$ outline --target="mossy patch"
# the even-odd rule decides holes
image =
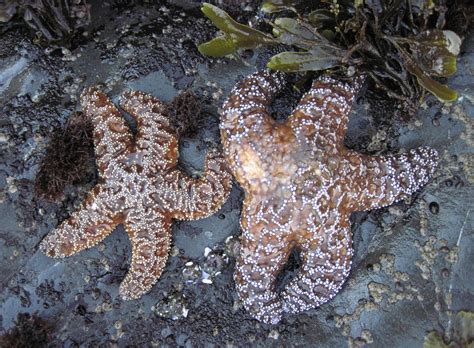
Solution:
[[[45,157],[41,161],[35,183],[35,192],[40,197],[52,200],[56,200],[62,193],[67,185],[81,183],[94,172],[94,150],[92,137],[93,133],[93,129],[91,121],[82,113],[78,112],[71,116],[64,127],[55,131],[47,148]]]
[[[0,337],[0,347],[19,348],[37,347],[36,348],[48,347],[52,337],[51,336],[54,327],[47,321],[35,314],[21,313],[16,318],[15,326],[2,335]]]

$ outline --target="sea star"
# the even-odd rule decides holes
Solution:
[[[380,208],[409,196],[427,182],[434,172],[438,158],[437,151],[426,147],[421,147],[400,155],[386,156],[366,156],[345,148],[343,141],[354,96],[359,87],[357,81],[353,86],[324,77],[314,81],[311,89],[303,97],[297,107],[285,122],[278,122],[270,117],[267,107],[284,84],[284,77],[281,73],[259,72],[246,78],[235,86],[223,107],[221,114],[221,134],[224,146],[224,153],[232,171],[245,192],[241,222],[242,231],[241,248],[234,277],[237,291],[246,309],[258,320],[273,324],[279,322],[284,312],[295,313],[315,308],[335,296],[348,276],[353,252],[349,218],[352,212]],[[302,264],[296,275],[279,294],[275,289],[276,278],[294,248],[299,250]]]
[[[66,257],[97,244],[113,231],[118,224],[123,224],[129,236],[132,246],[131,267],[120,287],[120,295],[125,299],[135,299],[149,291],[160,276],[167,260],[170,247],[172,219],[190,220],[207,217],[220,208],[230,192],[232,179],[222,155],[213,150],[207,155],[203,177],[195,179],[190,178],[177,168],[178,152],[178,140],[166,114],[166,107],[158,100],[150,95],[135,91],[123,93],[120,106],[136,119],[138,131],[135,140],[120,112],[105,94],[94,87],[84,91],[81,100],[84,111],[92,120],[94,128],[94,143],[99,175],[98,183],[87,196],[81,207],[41,242],[41,250],[51,257]]]

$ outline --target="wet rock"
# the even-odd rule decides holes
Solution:
[[[87,177],[83,183],[68,185],[57,203],[34,198],[33,187],[39,163],[52,136],[52,130],[61,128],[72,113],[78,109],[77,98],[85,87],[100,83],[115,100],[124,89],[141,89],[169,102],[182,91],[191,89],[202,107],[195,132],[186,137],[180,147],[180,164],[189,173],[200,175],[207,149],[220,146],[218,108],[237,80],[250,73],[264,51],[256,51],[241,61],[229,59],[209,59],[200,55],[195,46],[215,36],[216,29],[201,15],[197,3],[189,9],[168,2],[157,7],[146,1],[92,2],[95,16],[82,39],[71,47],[39,47],[24,27],[0,28],[0,332],[14,328],[17,314],[26,311],[57,322],[50,346],[141,346],[153,344],[157,346],[305,346],[317,344],[323,346],[371,345],[378,346],[421,346],[427,332],[448,333],[460,309],[474,311],[472,248],[473,241],[472,142],[472,79],[468,72],[474,61],[472,37],[467,39],[458,62],[458,73],[448,83],[460,92],[460,100],[444,107],[433,99],[417,114],[417,123],[407,127],[396,104],[380,99],[376,90],[367,91],[351,116],[345,144],[363,153],[388,153],[425,144],[437,148],[443,157],[435,179],[414,197],[387,209],[352,215],[355,254],[350,279],[334,299],[315,310],[295,316],[288,316],[276,327],[262,325],[249,317],[236,295],[233,278],[234,262],[239,253],[240,218],[243,193],[237,185],[220,211],[205,220],[172,223],[174,235],[172,252],[162,277],[149,294],[136,301],[122,301],[118,295],[118,287],[126,273],[131,254],[128,238],[122,226],[107,238],[107,242],[66,259],[50,259],[38,252],[37,246],[41,239],[77,207],[94,182],[94,177]],[[289,91],[271,107],[276,117],[285,117],[298,97],[297,92]],[[246,22],[252,15],[238,5],[233,11]]]

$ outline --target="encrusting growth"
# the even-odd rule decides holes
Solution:
[[[192,220],[206,217],[217,211],[227,198],[232,187],[232,177],[228,170],[223,157],[214,150],[207,155],[203,177],[195,179],[190,178],[177,168],[178,154],[178,140],[166,114],[166,106],[154,97],[137,91],[123,93],[120,106],[137,120],[138,133],[134,139],[120,112],[105,94],[94,87],[84,91],[81,100],[85,114],[92,119],[94,130],[94,144],[99,176],[98,184],[89,193],[79,210],[46,237],[41,244],[41,251],[52,257],[66,257],[93,246],[110,234],[118,224],[123,224],[129,236],[132,246],[132,257],[130,269],[120,287],[120,294],[125,299],[136,299],[150,290],[160,276],[167,260],[170,247],[172,219]]]
[[[237,261],[235,276],[236,288],[245,308],[258,320],[274,324],[280,321],[283,313],[296,313],[318,307],[336,295],[349,274],[353,250],[349,218],[352,212],[380,208],[407,197],[424,185],[434,173],[438,159],[438,152],[425,146],[400,155],[384,156],[366,156],[347,149],[343,143],[351,108],[358,85],[356,81],[353,86],[325,77],[314,81],[311,89],[303,97],[297,107],[284,123],[279,123],[270,117],[267,107],[284,83],[284,75],[280,73],[258,72],[246,78],[234,87],[221,112],[221,132],[226,158],[237,180],[246,192],[241,219],[242,234],[240,256]],[[280,294],[275,291],[276,279],[294,247],[299,249],[302,263],[298,273]]]

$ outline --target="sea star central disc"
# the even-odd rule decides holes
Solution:
[[[123,224],[130,238],[132,246],[132,259],[130,269],[120,288],[120,294],[125,299],[135,299],[148,292],[160,276],[167,260],[170,247],[172,219],[192,220],[208,216],[220,208],[230,192],[232,178],[221,155],[214,151],[210,152],[206,159],[204,175],[197,179],[190,178],[177,168],[178,152],[178,141],[167,116],[165,106],[152,96],[139,92],[127,92],[122,97],[122,107],[136,119],[138,131],[134,138],[119,111],[104,93],[95,88],[90,88],[82,94],[81,101],[85,113],[92,118],[94,129],[94,142],[100,180],[86,198],[81,208],[46,237],[41,244],[41,248],[48,256],[63,257],[71,255],[96,244],[110,234],[118,224]]]
[[[393,156],[366,156],[347,149],[343,142],[356,87],[327,78],[315,80],[310,91],[304,95],[298,106],[284,123],[277,122],[269,116],[267,108],[273,97],[283,86],[283,76],[279,73],[260,72],[252,75],[237,84],[224,105],[221,117],[221,131],[226,157],[234,174],[246,193],[241,219],[242,235],[240,256],[237,262],[235,276],[236,287],[245,307],[256,319],[269,323],[277,323],[284,312],[295,313],[315,308],[335,296],[348,276],[353,252],[349,218],[352,212],[380,208],[407,197],[427,182],[434,172],[438,158],[436,150],[425,147],[411,150],[407,153]],[[276,278],[294,248],[299,249],[302,263],[298,273],[279,295],[275,290]]]

